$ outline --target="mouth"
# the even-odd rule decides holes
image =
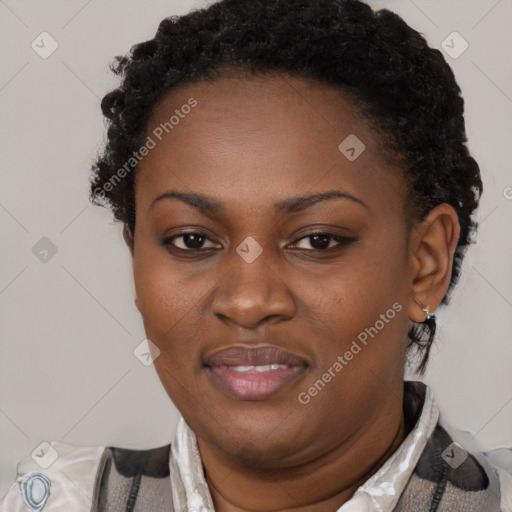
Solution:
[[[241,400],[263,400],[277,393],[297,380],[306,370],[309,365],[307,361],[289,352],[274,346],[269,345],[252,347],[237,345],[217,352],[207,358],[203,364],[216,387],[233,398]]]

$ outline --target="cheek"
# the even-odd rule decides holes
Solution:
[[[136,249],[133,263],[134,279],[138,304],[144,323],[147,336],[162,350],[170,350],[172,343],[164,344],[165,340],[176,341],[175,346],[185,337],[190,327],[197,324],[197,308],[205,292],[203,288],[191,285],[185,277],[180,269],[172,265],[164,250],[152,248],[141,241],[141,247]]]
[[[371,368],[376,374],[383,375],[388,371],[394,372],[402,359],[407,340],[408,319],[405,313],[405,302],[408,295],[406,270],[402,247],[398,241],[394,244],[388,244],[377,251],[375,242],[361,246],[356,257],[348,259],[332,268],[332,272],[315,283],[302,280],[302,299],[304,306],[305,315],[314,320],[319,341],[324,340],[317,348],[319,366],[322,371],[332,365],[338,356],[347,353],[352,368]],[[351,350],[357,354],[350,354]]]
[[[361,243],[357,250],[346,259],[337,264],[330,267],[328,272],[323,275],[317,283],[311,282],[304,287],[303,296],[310,307],[319,311],[329,311],[336,317],[365,324],[372,320],[376,312],[382,313],[396,301],[403,299],[407,281],[406,270],[406,262],[399,244],[392,244],[382,247],[372,241],[368,240]]]

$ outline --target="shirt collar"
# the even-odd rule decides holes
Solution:
[[[404,411],[413,417],[418,417],[413,428],[403,442],[374,475],[358,488],[352,498],[341,506],[337,512],[391,512],[396,505],[439,419],[439,411],[430,388],[421,382],[405,381],[404,386]],[[204,474],[196,436],[183,419],[180,418],[174,440],[172,444],[169,463],[174,507],[175,512],[184,512],[191,510],[198,512],[214,512],[213,501]]]

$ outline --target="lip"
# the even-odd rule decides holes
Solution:
[[[273,345],[259,345],[255,346],[239,345],[232,345],[224,349],[216,351],[205,359],[205,365],[210,367],[223,366],[264,365],[275,363],[280,364],[285,364],[296,367],[308,365],[306,361],[288,351]]]
[[[249,346],[233,345],[216,352],[205,359],[204,366],[216,386],[231,397],[242,400],[263,400],[277,393],[298,379],[306,370],[309,365],[306,360],[288,351],[272,345]],[[263,372],[241,373],[230,367],[237,366],[265,366],[272,364],[288,365],[288,368],[281,368]]]

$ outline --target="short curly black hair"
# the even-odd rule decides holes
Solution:
[[[127,56],[115,57],[111,70],[121,77],[121,84],[102,99],[101,106],[108,128],[106,146],[93,165],[90,186],[90,199],[95,204],[110,207],[116,220],[120,221],[135,235],[135,205],[134,182],[136,163],[132,157],[145,138],[149,119],[158,101],[179,85],[214,79],[225,71],[240,69],[252,75],[276,72],[315,80],[329,85],[347,94],[358,109],[387,140],[400,158],[405,180],[409,185],[409,218],[420,222],[437,204],[448,203],[457,211],[461,231],[454,259],[450,284],[441,304],[447,304],[460,275],[463,257],[478,226],[472,217],[478,205],[483,188],[478,165],[467,150],[464,118],[464,103],[453,73],[440,51],[429,47],[422,35],[407,25],[402,18],[386,9],[375,11],[360,0],[223,0],[180,17],[171,16],[162,20],[153,39],[134,45]],[[424,374],[436,328],[434,317],[422,323],[410,322],[408,349],[415,348],[421,359],[415,371]],[[126,172],[126,162],[131,164],[134,172]]]

